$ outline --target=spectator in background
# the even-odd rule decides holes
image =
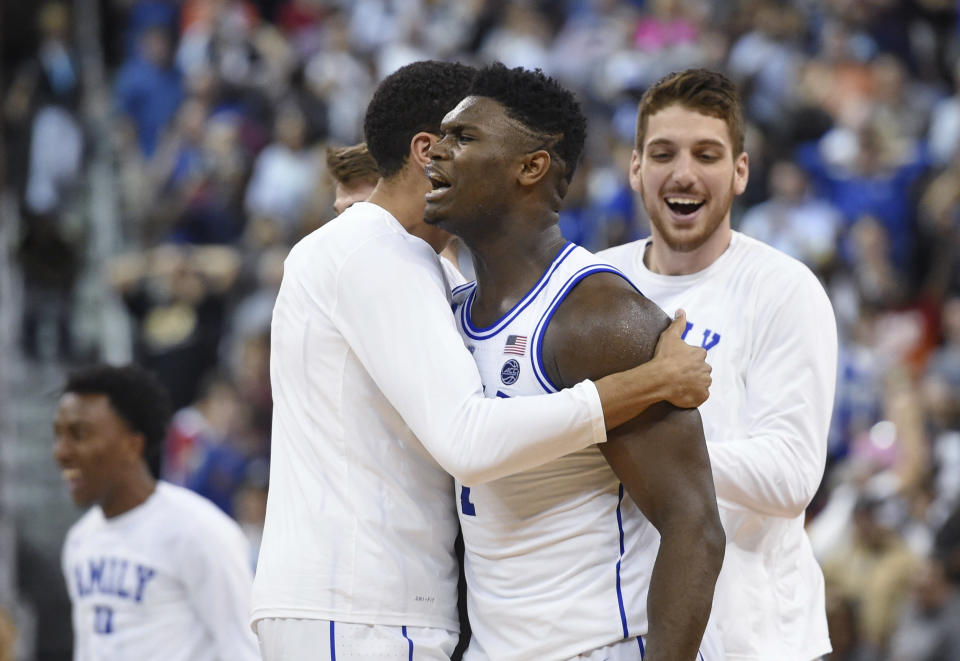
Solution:
[[[854,531],[850,546],[837,548],[823,560],[823,566],[830,598],[847,600],[853,607],[856,629],[875,659],[881,654],[907,593],[912,578],[918,566],[918,559],[907,547],[896,531],[898,511],[895,500],[867,497],[860,498],[853,515]]]
[[[306,121],[300,109],[293,103],[284,103],[278,109],[274,125],[274,141],[261,151],[254,162],[252,175],[246,187],[245,208],[252,223],[273,225],[273,229],[256,231],[273,233],[284,243],[288,244],[302,235],[304,211],[319,174],[319,162],[316,151],[306,141]]]
[[[932,108],[929,127],[926,138],[932,162],[939,167],[944,167],[949,165],[953,162],[960,147],[960,59],[954,65],[951,94],[939,100]]]
[[[111,265],[112,284],[121,295],[135,323],[134,349],[139,363],[156,373],[171,394],[175,407],[184,407],[195,398],[201,378],[217,364],[227,307],[227,296],[239,270],[239,255],[234,249],[220,247],[182,247],[165,244],[147,252],[117,257]]]
[[[187,181],[178,191],[177,200],[180,206],[175,211],[167,238],[176,243],[228,245],[236,242],[248,230],[245,240],[255,245],[268,245],[277,241],[279,236],[274,225],[268,225],[264,232],[252,231],[262,226],[254,223],[247,224],[242,208],[245,183],[249,167],[248,153],[241,141],[244,118],[240,113],[221,112],[209,118],[206,124],[202,150],[203,168],[201,176]]]
[[[934,550],[915,578],[913,596],[901,618],[892,639],[889,660],[894,661],[960,661],[960,593],[960,509],[947,521],[937,536]]]
[[[71,41],[72,22],[68,4],[61,2],[49,2],[41,6],[37,14],[39,41],[36,52],[17,71],[4,98],[3,113],[9,129],[5,136],[12,160],[18,167],[9,169],[12,184],[23,193],[26,209],[32,213],[43,214],[57,213],[63,207],[64,197],[79,174],[84,141],[81,128],[76,116],[80,106],[81,90],[80,68]]]
[[[835,257],[837,240],[842,226],[842,218],[838,210],[825,200],[816,197],[811,194],[805,173],[791,161],[776,161],[769,172],[770,199],[749,209],[744,215],[740,227],[741,231],[803,262],[817,273],[832,264]]]
[[[177,411],[171,421],[164,445],[164,458],[161,474],[164,479],[174,484],[188,487],[211,500],[227,513],[231,513],[231,485],[236,486],[236,473],[242,474],[242,468],[238,472],[235,461],[230,460],[226,478],[215,477],[213,485],[207,483],[206,477],[197,477],[201,472],[210,473],[209,457],[220,446],[237,446],[236,435],[242,424],[243,410],[233,385],[223,375],[213,372],[205,376],[199,388],[198,398],[188,406]],[[222,483],[227,488],[219,488]]]
[[[170,415],[169,402],[161,384],[150,374],[134,366],[114,367],[97,365],[69,376],[56,413],[54,455],[76,505],[92,508],[70,529],[63,546],[62,567],[73,607],[74,658],[125,661],[132,659],[223,659],[251,661],[260,658],[247,619],[252,577],[248,563],[247,544],[240,527],[206,500],[182,488],[155,479],[151,466],[159,454]]]
[[[23,277],[25,298],[21,328],[21,340],[24,353],[29,358],[36,360],[69,359],[73,356],[74,346],[71,324],[75,280],[81,266],[77,245],[65,238],[54,217],[41,216],[31,219],[17,248],[16,255]]]
[[[744,93],[747,113],[766,129],[772,132],[781,132],[791,124],[783,122],[784,116],[789,117],[794,108],[796,88],[804,58],[801,49],[802,23],[798,10],[794,7],[769,0],[762,1],[751,16],[752,29],[740,37],[732,46],[727,63],[727,69]]]
[[[230,516],[234,516],[233,509],[236,495],[246,480],[249,457],[252,449],[248,442],[252,440],[248,414],[233,383],[224,376],[214,373],[206,376],[201,386],[198,400],[190,408],[200,417],[193,420],[197,424],[193,441],[193,463],[186,477],[185,486],[208,499]]]
[[[916,142],[904,141],[889,125],[879,122],[876,117],[867,116],[853,128],[840,126],[830,131],[817,141],[802,146],[797,153],[797,161],[811,176],[815,193],[840,209],[849,227],[866,214],[875,218],[890,237],[887,246],[893,265],[903,273],[909,273],[914,264],[916,243],[914,237],[915,209],[912,199],[912,187],[925,172],[927,164]]]
[[[921,257],[924,267],[920,274],[920,285],[922,293],[934,301],[941,301],[947,294],[960,292],[960,146],[957,147],[948,166],[940,170],[921,192],[918,207],[918,240],[921,246]]]
[[[359,138],[362,132],[362,120],[364,107],[372,92],[374,83],[369,69],[351,47],[348,17],[341,14],[332,14],[324,24],[323,29],[325,48],[315,53],[304,64],[304,81],[306,90],[313,96],[326,102],[328,124],[324,132],[331,140],[344,144],[350,144]]]
[[[25,295],[20,337],[25,354],[32,359],[54,360],[71,358],[75,349],[71,329],[75,280],[81,263],[77,229],[67,221],[67,212],[74,203],[83,161],[84,137],[77,114],[81,92],[80,68],[69,37],[73,26],[68,5],[62,2],[50,2],[41,6],[37,14],[39,41],[36,51],[18,70],[4,100],[4,117],[10,130],[6,133],[14,166],[8,169],[13,185],[20,189],[22,218],[16,254],[22,272]]]
[[[128,58],[118,73],[115,85],[115,96],[117,109],[121,117],[133,123],[141,151],[147,158],[153,155],[165,127],[174,117],[183,97],[183,87],[180,72],[173,66],[171,37],[166,27],[152,26],[144,29],[139,38],[137,53]]]

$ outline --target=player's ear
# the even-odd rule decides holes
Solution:
[[[642,160],[642,155],[636,148],[632,152],[629,168],[629,182],[633,191],[642,191],[642,178],[640,173]]]
[[[749,161],[747,153],[743,152],[735,159],[734,184],[734,195],[741,195],[745,190],[748,182],[749,174]]]
[[[136,462],[144,458],[146,453],[146,438],[142,432],[132,430],[128,430],[122,435],[121,442],[122,454],[131,461]]]
[[[543,178],[550,169],[552,160],[548,151],[540,149],[535,151],[525,154],[521,162],[521,166],[518,178],[520,184],[526,186],[535,184]]]
[[[411,140],[410,147],[410,157],[419,170],[431,162],[429,154],[431,147],[439,140],[438,136],[425,131],[415,134]]]

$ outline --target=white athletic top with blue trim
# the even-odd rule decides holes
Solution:
[[[721,630],[728,661],[809,661],[830,652],[825,609],[824,580],[804,528],[804,513],[823,477],[837,368],[837,332],[832,306],[820,282],[804,264],[748,236],[734,231],[728,249],[706,269],[689,275],[669,276],[651,272],[642,262],[649,238],[603,251],[600,256],[621,268],[645,294],[671,315],[680,307],[687,312],[686,342],[707,348],[707,360],[713,368],[710,397],[700,408],[721,516],[727,541],[724,564],[715,592],[713,615]]]
[[[659,534],[635,506],[596,446],[567,455],[535,469],[470,488],[457,483],[457,503],[465,544],[465,567],[468,589],[468,610],[473,636],[465,659],[527,660],[532,659],[565,659],[623,639],[647,633],[646,604],[650,575],[659,546]],[[582,248],[568,243],[539,281],[511,311],[490,328],[480,329],[471,324],[470,309],[476,290],[474,283],[454,290],[455,317],[461,333],[479,368],[486,396],[502,398],[553,392],[557,389],[542,367],[542,342],[551,317],[573,287],[585,277],[596,272],[618,272]]]
[[[589,381],[555,395],[504,401],[485,399],[477,369],[454,326],[449,290],[439,259],[427,243],[409,233],[384,208],[363,201],[300,241],[288,255],[271,327],[271,383],[274,403],[269,493],[264,530],[254,584],[252,618],[298,618],[458,630],[456,599],[458,571],[453,549],[457,529],[451,473],[469,484],[499,478],[606,440],[602,409],[596,387]]]

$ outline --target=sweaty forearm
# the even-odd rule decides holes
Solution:
[[[658,361],[650,361],[631,369],[606,376],[594,382],[598,391],[603,410],[605,426],[608,431],[615,428],[637,416],[652,405],[665,399],[664,394],[664,369]]]
[[[693,661],[698,658],[698,650],[710,613],[715,583],[722,563],[724,547],[722,530],[717,531],[711,524],[705,528],[689,526],[662,534],[660,549],[653,569],[648,597],[648,628],[645,661]]]

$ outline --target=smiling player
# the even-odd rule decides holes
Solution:
[[[60,400],[54,426],[54,455],[76,504],[92,507],[69,531],[63,549],[62,566],[73,608],[74,654],[75,661],[254,661],[259,659],[255,639],[247,624],[252,579],[247,542],[240,527],[211,502],[186,489],[153,478],[147,463],[158,455],[170,416],[169,402],[161,385],[148,373],[136,367],[94,366],[71,374]]]
[[[714,388],[701,410],[727,547],[714,608],[729,659],[737,661],[809,661],[830,651],[826,622],[823,577],[804,530],[804,511],[822,480],[836,375],[837,341],[835,320],[830,302],[816,277],[802,263],[730,228],[732,199],[744,191],[749,177],[741,105],[735,85],[719,73],[696,69],[669,75],[646,91],[640,103],[636,140],[629,173],[632,188],[640,192],[652,226],[650,238],[600,252],[600,256],[619,267],[648,296],[668,312],[683,307],[688,314],[686,341],[704,347],[714,370]]]

